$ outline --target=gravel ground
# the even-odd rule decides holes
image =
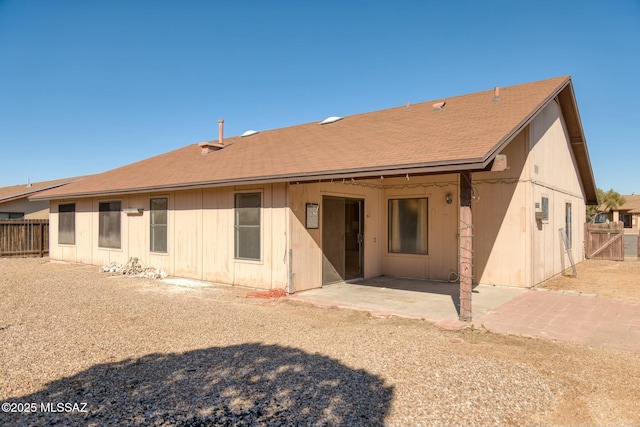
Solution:
[[[495,334],[478,328],[453,331],[439,329],[425,321],[394,318],[382,319],[360,312],[336,309],[322,309],[284,299],[245,298],[251,289],[213,285],[190,286],[136,278],[109,277],[94,266],[51,263],[46,259],[0,259],[0,425],[307,425],[311,426],[530,425],[640,425],[640,354]]]

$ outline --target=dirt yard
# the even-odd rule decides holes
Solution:
[[[599,426],[640,425],[640,353],[629,352],[497,334],[476,328],[457,331],[442,330],[425,321],[394,318],[376,318],[362,312],[337,309],[323,309],[284,299],[245,298],[253,290],[216,285],[172,284],[147,279],[109,278],[95,267],[54,263],[37,258],[0,260],[0,425],[258,425],[381,426],[458,425],[528,425]],[[638,273],[637,264],[580,264],[578,280],[560,278],[545,285],[595,293],[601,298],[639,298],[632,285]]]
[[[611,261],[588,260],[577,264],[577,278],[565,276],[559,276],[545,283],[541,287],[553,290],[566,290],[589,294],[595,294],[601,298],[640,302],[640,262],[633,260],[627,260],[623,262]]]

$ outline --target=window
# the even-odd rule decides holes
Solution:
[[[566,203],[565,208],[565,229],[567,238],[566,247],[567,249],[571,249],[572,245],[572,208],[571,203]]]
[[[117,201],[118,202],[99,202],[99,233],[98,246],[105,248],[114,248],[119,249],[121,246],[121,202]]]
[[[24,213],[8,212],[0,212],[0,220],[22,219],[24,218]]]
[[[150,250],[153,252],[158,252],[167,253],[167,216],[168,198],[153,198],[150,202]]]
[[[74,202],[70,204],[60,204],[58,208],[58,244],[64,244],[75,245],[75,214],[76,206]]]
[[[389,199],[388,204],[389,227],[388,234],[388,251],[394,253],[423,254],[428,254],[428,198],[413,198],[411,199]]]
[[[549,198],[543,196],[541,199],[542,221],[547,222],[548,222],[549,218]]]
[[[260,260],[261,254],[261,193],[240,193],[235,195],[235,259],[241,259]]]

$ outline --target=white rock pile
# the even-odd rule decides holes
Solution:
[[[124,266],[116,262],[111,262],[110,264],[101,266],[99,270],[100,272],[113,273],[117,273],[132,277],[139,277],[153,279],[165,279],[168,275],[164,270],[151,267],[143,268],[137,257],[131,257],[127,263]]]

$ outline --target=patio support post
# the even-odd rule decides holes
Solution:
[[[470,322],[472,319],[472,269],[473,255],[472,248],[473,226],[472,221],[471,200],[472,196],[471,175],[469,171],[460,171],[459,188],[460,197],[459,216],[459,272],[460,294],[460,302],[459,321]]]

